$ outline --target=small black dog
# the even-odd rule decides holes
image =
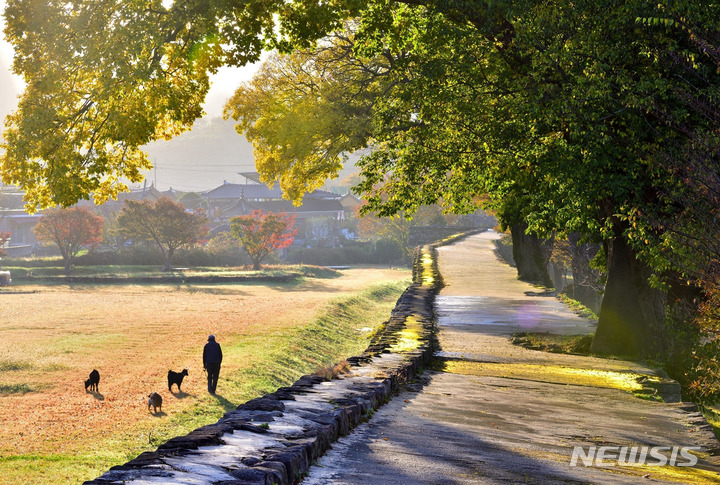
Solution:
[[[87,393],[88,391],[92,392],[98,392],[98,386],[100,378],[100,375],[98,371],[94,369],[90,374],[88,379],[85,382],[85,389]]]
[[[168,377],[167,375],[168,383],[168,389],[171,391],[172,384],[176,384],[179,392],[181,392],[181,385],[184,377],[188,375],[188,370],[184,369],[182,372],[178,373],[171,370],[168,371]]]
[[[162,413],[162,398],[158,393],[153,392],[149,394],[148,407],[148,411],[152,406],[154,409],[154,414],[157,414],[159,408]]]

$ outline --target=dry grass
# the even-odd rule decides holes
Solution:
[[[203,411],[211,404],[218,416],[240,403],[231,401],[253,394],[248,388],[215,400],[207,394],[200,355],[208,334],[213,333],[227,351],[217,392],[222,396],[223,385],[230,388],[233,377],[263,365],[262,357],[274,340],[311,322],[332,298],[354,294],[377,282],[407,279],[409,272],[380,268],[344,270],[342,277],[333,279],[307,279],[298,285],[220,285],[26,286],[13,288],[36,292],[0,294],[0,483],[53,483],[91,478],[111,464],[127,460],[139,451],[158,445],[154,431],[163,420],[164,433],[173,435],[172,421],[182,421],[187,427],[216,418]],[[166,379],[168,369],[178,370],[189,369],[189,376],[183,381],[183,394],[169,394]],[[147,395],[155,390],[164,396],[163,412],[158,419],[147,412]],[[101,375],[99,394],[86,393],[83,384],[94,367]],[[42,469],[54,460],[64,463],[47,476]],[[62,467],[76,455],[77,459],[65,472]],[[43,463],[36,470],[32,461]]]
[[[327,380],[335,379],[339,377],[337,376],[348,374],[351,372],[349,363],[345,360],[337,364],[333,365],[322,366],[312,373]]]

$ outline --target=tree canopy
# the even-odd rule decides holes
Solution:
[[[175,202],[168,197],[164,196],[153,202],[149,200],[137,201],[127,199],[117,218],[118,232],[129,239],[149,241],[157,245],[164,257],[165,270],[170,270],[172,258],[176,250],[184,246],[198,242],[208,232],[207,219],[204,211],[187,212],[182,204]]]
[[[235,216],[230,221],[230,233],[232,238],[237,239],[253,261],[253,269],[260,270],[262,260],[274,251],[286,248],[292,244],[297,231],[293,228],[295,218],[284,213],[263,213],[259,210],[255,210],[252,214]]]
[[[103,219],[88,208],[75,206],[67,209],[53,208],[45,211],[33,230],[39,241],[51,244],[55,244],[58,248],[64,261],[65,272],[69,273],[73,260],[83,248],[99,244],[102,240]]]
[[[367,146],[371,131],[371,117],[373,105],[381,97],[391,81],[388,77],[394,58],[388,51],[368,60],[353,55],[355,23],[347,22],[347,31],[334,34],[320,43],[317,48],[300,50],[290,55],[273,54],[262,66],[251,82],[240,87],[226,105],[225,116],[237,119],[236,130],[253,143],[256,167],[267,183],[279,180],[285,196],[299,203],[305,193],[323,185],[327,179],[336,177],[347,158],[347,154]]]

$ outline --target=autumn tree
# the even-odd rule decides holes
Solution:
[[[294,222],[294,216],[288,216],[284,213],[279,214],[271,213],[263,213],[259,210],[255,210],[252,214],[237,216],[233,217],[230,221],[231,236],[239,241],[253,261],[253,269],[257,270],[261,269],[261,262],[267,255],[274,251],[285,248],[291,245],[296,234],[296,229],[293,228]]]
[[[371,135],[372,106],[388,87],[390,67],[396,59],[388,51],[368,60],[352,55],[355,45],[353,32],[349,30],[333,34],[316,48],[300,50],[290,55],[272,54],[249,83],[241,85],[225,106],[224,117],[237,120],[236,130],[247,137],[254,147],[255,163],[265,182],[278,180],[285,196],[298,203],[307,191],[321,187],[327,178],[335,178],[347,159],[347,154],[366,146]],[[348,29],[356,28],[353,23],[348,23]]]
[[[119,213],[113,213],[106,216],[103,228],[103,245],[111,249],[116,253],[123,249],[130,239],[125,233],[125,232],[118,222]]]
[[[64,261],[65,274],[69,274],[73,260],[83,248],[99,244],[102,240],[103,219],[88,208],[75,206],[67,209],[55,208],[45,211],[34,228],[34,232],[39,241],[50,244],[55,244],[58,248]]]
[[[163,195],[154,202],[147,200],[140,201],[126,200],[117,219],[120,231],[126,236],[134,240],[145,240],[155,243],[164,257],[164,270],[170,270],[172,257],[177,249],[197,242],[208,232],[207,219],[203,211],[189,212],[180,204]]]

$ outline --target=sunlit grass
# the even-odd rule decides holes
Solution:
[[[476,362],[455,360],[448,360],[434,365],[445,372],[470,375],[487,376],[533,380],[552,383],[619,389],[631,392],[640,391],[644,388],[637,379],[644,376],[640,374],[629,372],[618,372],[553,365],[548,365],[513,363]]]
[[[536,350],[541,350],[558,353],[589,355],[593,334],[581,335],[567,335],[553,334],[546,332],[542,333],[532,332],[520,332],[513,334],[511,342],[517,345]]]
[[[581,315],[586,318],[593,320],[598,320],[598,316],[589,308],[580,302],[571,298],[566,295],[561,293],[557,297],[573,311]]]
[[[433,270],[433,259],[431,254],[423,247],[423,253],[421,259],[422,271],[421,276],[423,285],[432,286],[435,282],[435,273]]]

